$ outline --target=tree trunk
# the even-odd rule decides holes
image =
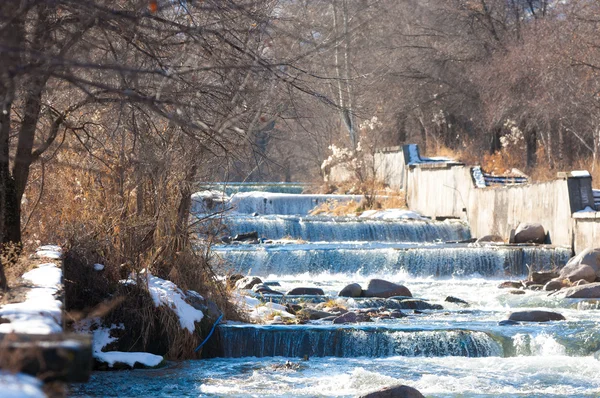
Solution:
[[[537,133],[535,129],[530,130],[526,136],[526,164],[528,168],[532,168],[536,166],[537,162]]]

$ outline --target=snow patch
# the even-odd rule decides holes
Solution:
[[[62,331],[61,324],[61,311],[62,305],[60,301],[55,299],[55,295],[59,292],[62,276],[62,270],[54,264],[50,263],[40,265],[36,268],[24,274],[23,278],[35,285],[27,294],[25,302],[6,304],[0,308],[0,317],[8,320],[11,322],[0,324],[0,333],[20,333],[41,334],[58,333]]]
[[[53,288],[57,289],[61,282],[62,276],[62,270],[52,263],[39,264],[37,268],[29,271],[22,275],[23,279],[27,280],[33,284],[40,287]]]
[[[359,216],[362,218],[369,218],[389,220],[429,220],[418,213],[413,211],[402,209],[386,209],[384,210],[368,210],[364,212]]]
[[[46,397],[46,394],[42,390],[42,382],[38,379],[32,376],[19,373],[15,374],[3,371],[0,371],[0,388],[1,392],[0,395],[4,398],[21,398]]]
[[[163,360],[162,356],[141,352],[128,352],[112,351],[110,352],[94,352],[94,357],[102,362],[106,362],[109,366],[113,366],[117,362],[126,364],[134,368],[136,362],[148,367],[154,367],[160,364]]]
[[[590,177],[590,173],[586,170],[574,170],[576,171],[571,171],[570,173],[572,177]]]
[[[201,321],[204,315],[202,311],[196,309],[185,301],[185,295],[173,282],[162,279],[148,273],[146,274],[148,285],[148,289],[156,307],[164,305],[172,309],[179,317],[181,327],[187,329],[190,333],[194,333],[195,329],[195,322]],[[135,283],[134,279],[131,278],[121,283]]]
[[[123,324],[116,325],[114,324],[107,328],[99,327],[93,331],[93,354],[96,359],[111,366],[118,362],[134,367],[136,362],[148,367],[153,367],[158,365],[163,361],[163,357],[158,355],[142,352],[127,352],[113,351],[103,352],[102,349],[118,339],[110,336],[111,330],[118,329],[125,329]],[[100,321],[95,319],[92,323],[97,323]],[[92,325],[87,325],[88,329]]]
[[[265,321],[270,317],[279,316],[283,318],[295,319],[295,315],[288,313],[285,306],[272,302],[264,303],[258,299],[251,297],[240,295],[238,295],[236,300],[239,307],[248,313],[249,317],[254,321],[258,322]]]
[[[41,258],[58,259],[62,258],[62,249],[60,246],[54,245],[45,245],[39,247],[36,252],[36,255]]]

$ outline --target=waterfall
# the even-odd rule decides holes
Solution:
[[[230,205],[234,207],[237,213],[251,214],[256,213],[263,215],[277,214],[284,215],[306,215],[314,208],[326,202],[346,202],[354,200],[360,202],[364,196],[358,195],[336,195],[286,194],[258,192],[235,193],[230,200]]]
[[[463,330],[395,330],[382,327],[359,328],[345,327],[332,328],[313,326],[232,326],[222,325],[217,329],[223,344],[222,357],[244,357],[253,356],[257,357],[274,356],[297,357],[309,356],[322,357],[326,356],[343,357],[372,357],[407,356],[461,356],[472,357],[503,356],[501,345],[484,332]]]
[[[282,245],[243,245],[214,248],[214,253],[230,264],[233,270],[244,274],[250,271],[255,275],[313,273],[329,272],[334,273],[359,273],[365,275],[404,271],[413,276],[433,276],[438,277],[480,275],[489,277],[514,276],[526,276],[529,270],[548,270],[562,267],[567,261],[570,255],[570,250],[564,248],[536,247],[494,246],[485,247],[462,245],[443,245],[411,247],[389,244],[363,244],[330,244]]]
[[[260,237],[268,239],[280,239],[286,237],[291,237],[311,242],[326,241],[332,242],[353,241],[415,242],[452,241],[466,240],[471,238],[470,231],[465,223],[458,221],[443,221],[381,220],[352,217],[298,216],[287,216],[275,215],[259,217],[241,216],[235,217],[227,217],[224,221],[227,226],[231,236],[252,231],[257,231]]]

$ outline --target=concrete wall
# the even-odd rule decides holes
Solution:
[[[522,222],[541,223],[548,232],[550,242],[555,245],[570,247],[577,253],[587,247],[600,247],[600,212],[576,213],[594,204],[590,202],[591,178],[583,176],[579,173],[561,173],[556,180],[542,183],[499,186],[480,188],[475,186],[471,173],[471,167],[462,165],[422,163],[408,165],[405,180],[405,193],[409,208],[429,217],[438,218],[454,217],[468,221],[474,238],[492,234],[499,235],[508,240],[512,231]]]
[[[543,183],[499,186],[480,188],[475,186],[471,172],[471,167],[454,163],[430,163],[424,158],[415,163],[407,164],[402,147],[383,149],[374,155],[373,168],[377,179],[393,188],[404,190],[409,208],[432,218],[458,218],[468,221],[474,238],[492,234],[499,235],[508,240],[512,231],[522,222],[541,223],[548,232],[550,242],[555,245],[570,247],[577,253],[588,247],[600,247],[600,212],[579,212],[589,207],[594,208],[591,178],[580,172],[560,173],[556,180]],[[343,166],[334,166],[330,178],[336,182],[354,179]]]
[[[405,161],[403,152],[400,147],[392,149],[385,150],[375,153],[374,158],[374,167],[376,180],[383,183],[396,190],[400,190],[404,188],[405,185],[406,173]]]
[[[574,228],[575,232],[574,237],[574,250],[576,254],[587,248],[596,248],[600,247],[600,212],[587,212],[585,213],[574,214],[574,219],[575,223]]]
[[[396,190],[403,190],[406,177],[406,171],[404,155],[401,147],[391,147],[385,148],[375,153],[373,157],[369,156],[365,156],[365,172],[367,177],[374,171],[376,180]],[[326,180],[332,182],[342,182],[353,181],[357,178],[354,172],[350,171],[344,163],[332,166],[328,173]]]
[[[454,217],[455,218],[466,219],[467,213],[462,209],[468,209],[470,195],[474,188],[469,168],[461,165],[450,166],[442,163],[438,164],[424,164],[411,165],[408,169],[406,184],[406,198],[409,208],[429,217],[438,218]]]
[[[573,223],[569,203],[569,194],[567,180],[557,180],[551,182],[499,187],[475,188],[470,197],[468,212],[468,219],[473,236],[479,237],[491,234],[499,235],[508,240],[511,234],[511,230],[515,229],[521,222],[542,224],[548,233],[550,242],[555,245],[572,247]]]

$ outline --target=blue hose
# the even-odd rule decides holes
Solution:
[[[212,328],[206,338],[202,342],[194,351],[195,352],[197,352],[208,340],[212,335],[216,327],[222,318],[223,316],[223,314],[221,314],[213,325]]]

